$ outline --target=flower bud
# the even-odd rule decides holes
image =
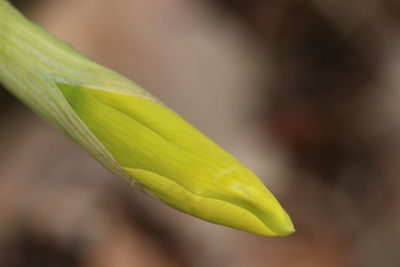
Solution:
[[[290,218],[274,197],[257,177],[233,157],[149,93],[124,77],[90,60],[39,27],[29,22],[6,1],[0,0],[0,82],[38,114],[49,121],[78,143],[100,162],[127,182],[138,187],[151,196],[181,211],[214,223],[231,227],[259,235],[276,236],[285,236],[295,231]]]

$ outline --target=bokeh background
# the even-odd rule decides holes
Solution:
[[[256,172],[274,193],[292,216],[298,232],[288,238],[264,238],[214,225],[183,214],[147,197],[123,183],[86,154],[81,148],[36,116],[1,87],[0,96],[0,267],[295,267],[400,267],[400,1],[393,0],[160,0],[15,0],[14,4],[28,17],[100,63],[124,74],[157,96]]]

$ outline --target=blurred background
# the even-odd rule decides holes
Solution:
[[[149,198],[126,185],[92,159],[81,148],[36,116],[2,88],[0,92],[0,249],[0,267],[301,267],[400,267],[400,2],[396,0],[201,0],[14,0],[14,4],[29,18],[98,62],[124,74],[154,94],[251,168],[261,177],[291,215],[297,229],[295,234],[286,238],[264,238],[214,225],[183,214]]]

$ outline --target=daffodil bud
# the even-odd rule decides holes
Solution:
[[[259,178],[228,153],[146,91],[124,77],[95,63],[74,50],[68,45],[52,36],[44,30],[28,21],[21,15],[5,0],[0,0],[0,82],[41,116],[48,120],[78,143],[100,162],[127,182],[137,187],[154,198],[158,199],[179,210],[208,221],[256,234],[270,236],[291,234],[294,230],[291,220],[279,203],[259,179]]]

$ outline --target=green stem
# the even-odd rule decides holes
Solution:
[[[79,119],[66,101],[56,84],[60,83],[89,86],[106,90],[114,89],[126,94],[140,94],[148,97],[152,97],[142,89],[124,77],[98,64],[76,51],[68,44],[56,38],[37,25],[28,20],[6,0],[0,0],[0,82],[13,94],[43,118],[50,122],[66,134],[76,140],[97,159],[109,168],[115,168],[116,163],[113,158],[91,132],[83,122]],[[120,175],[125,176],[122,170]]]

